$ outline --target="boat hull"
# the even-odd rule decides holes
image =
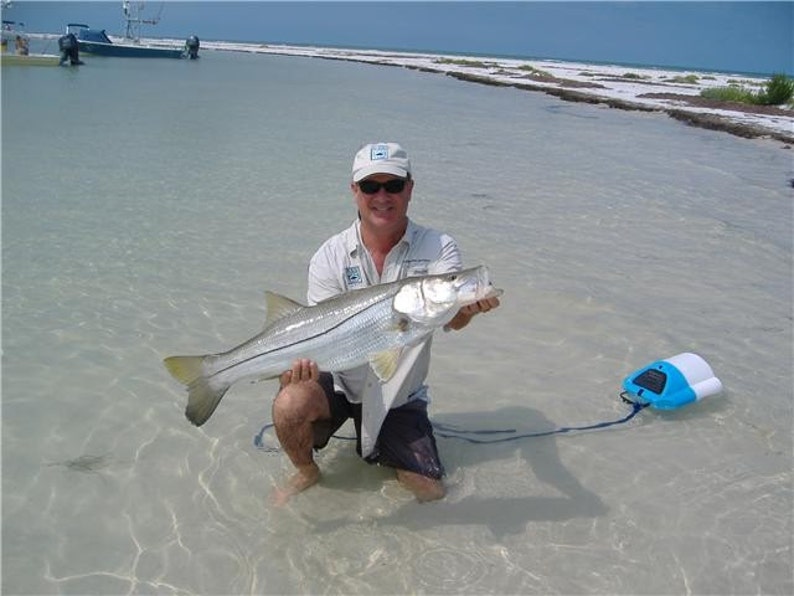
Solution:
[[[0,59],[0,65],[5,66],[58,66],[60,63],[60,57],[56,55],[38,54],[30,54],[26,55],[14,54],[6,54],[4,53]]]
[[[178,59],[184,57],[184,53],[183,49],[157,47],[153,46],[131,45],[113,43],[89,42],[78,39],[78,46],[81,53],[91,54],[97,56],[141,58],[165,58]]]

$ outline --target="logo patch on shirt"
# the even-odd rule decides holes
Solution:
[[[403,265],[403,269],[405,272],[405,277],[412,277],[428,275],[429,271],[429,267],[430,259],[406,259]]]
[[[379,145],[374,145],[371,149],[370,160],[374,161],[379,160],[384,160],[389,158],[389,150],[388,145],[383,144]]]
[[[348,287],[362,284],[362,278],[361,271],[359,266],[350,266],[345,268],[345,277],[346,283]]]

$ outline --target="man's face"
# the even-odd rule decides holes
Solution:
[[[407,212],[413,188],[413,180],[400,178],[390,174],[374,174],[356,183],[352,183],[351,186],[362,222],[377,228],[382,228],[397,225],[403,225],[407,217]]]

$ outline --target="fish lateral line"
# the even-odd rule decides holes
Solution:
[[[208,375],[201,373],[204,378],[209,379],[240,366],[266,357],[283,350],[287,350],[299,344],[319,339],[337,330],[350,320],[354,316],[358,316],[378,306],[380,302],[374,302],[353,314],[321,330],[298,341],[273,347],[232,364],[216,371]],[[196,358],[207,358],[220,357],[230,354],[245,344],[241,344],[223,353],[198,356]],[[261,376],[260,379],[265,380],[276,378],[284,371],[280,372],[270,376]],[[398,324],[395,328],[402,332],[407,331],[409,327]],[[375,353],[376,356],[381,353]]]
[[[487,268],[480,266],[466,270],[405,279],[351,291],[308,306],[272,292],[266,292],[268,307],[264,331],[227,351],[199,356],[172,356],[164,359],[164,365],[173,377],[188,387],[188,403],[184,413],[191,423],[199,427],[210,417],[227,391],[237,382],[247,378],[269,379],[278,377],[298,357],[312,358],[327,371],[340,371],[367,363],[382,382],[392,377],[396,370],[403,349],[427,340],[453,310],[502,291],[495,290],[489,280]],[[451,283],[452,287],[442,286],[425,286],[426,280]],[[403,293],[400,305],[397,296],[413,285],[412,290]],[[446,297],[450,292],[458,298],[447,301]],[[421,297],[418,303],[411,296]]]

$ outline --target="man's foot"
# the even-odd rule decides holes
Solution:
[[[445,496],[446,491],[442,481],[413,472],[404,470],[397,469],[397,475],[398,481],[406,488],[411,491],[419,502],[426,502],[440,499]]]
[[[276,506],[281,506],[287,503],[291,497],[307,489],[317,483],[320,477],[320,471],[317,465],[313,463],[309,465],[298,469],[296,473],[291,476],[283,487],[276,488],[271,497],[271,502]]]

